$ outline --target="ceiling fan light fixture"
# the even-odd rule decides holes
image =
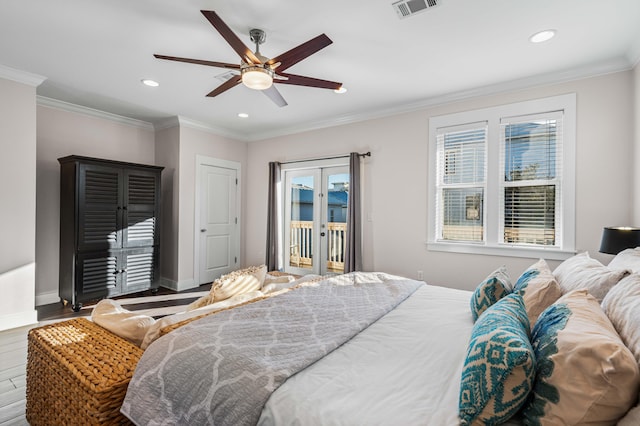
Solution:
[[[335,89],[334,92],[338,94],[342,94],[347,92],[347,88],[343,86],[342,85],[339,89]]]
[[[266,69],[259,66],[249,66],[241,69],[242,77],[242,81],[245,86],[252,89],[257,90],[265,90],[271,87],[273,83],[273,73],[270,69]]]

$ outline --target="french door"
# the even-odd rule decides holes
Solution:
[[[347,223],[347,204],[349,193],[349,173],[348,166],[338,166],[336,167],[313,168],[301,170],[286,170],[284,178],[285,185],[284,200],[285,204],[284,215],[284,255],[285,271],[296,274],[320,274],[343,273]]]

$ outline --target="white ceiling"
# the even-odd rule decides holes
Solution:
[[[102,0],[0,0],[0,65],[46,77],[37,95],[161,125],[176,116],[239,140],[253,140],[391,114],[470,96],[632,68],[640,58],[640,0],[441,0],[437,7],[401,20],[388,0]],[[240,85],[212,99],[204,96],[222,82],[216,78],[224,69],[154,59],[154,53],[238,64],[238,56],[199,11],[214,9],[248,47],[254,49],[248,35],[250,28],[261,28],[268,33],[260,53],[271,58],[325,32],[334,43],[290,68],[290,73],[342,82],[349,91],[341,96],[330,90],[286,85],[277,86],[289,105],[280,109],[263,94]],[[534,45],[527,40],[534,32],[552,27],[558,35],[549,42]],[[144,77],[159,81],[160,86],[152,89],[139,83]],[[239,112],[249,113],[249,119],[237,118]]]

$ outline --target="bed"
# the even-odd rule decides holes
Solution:
[[[331,347],[340,345],[315,362],[290,377],[270,395],[264,409],[257,411],[257,418],[250,417],[247,407],[238,408],[239,417],[233,417],[233,424],[303,424],[419,424],[428,418],[438,424],[457,424],[459,380],[451,381],[451,377],[459,377],[472,325],[469,309],[469,292],[432,286],[386,274],[360,273],[334,278],[318,283],[319,286],[341,286],[345,282],[365,283],[370,286],[392,281],[400,282],[412,291],[393,309],[345,342],[332,342]],[[198,398],[211,386],[210,378],[193,370],[194,363],[187,360],[204,358],[209,362],[222,362],[219,358],[210,359],[201,353],[216,350],[202,341],[206,332],[220,326],[215,324],[200,331],[196,327],[209,320],[219,320],[217,315],[180,328],[148,348],[140,363],[149,362],[152,368],[143,368],[136,373],[147,377],[138,382],[134,376],[122,411],[139,424],[151,424],[167,419],[169,424],[217,424],[215,417],[207,417],[210,408],[218,415],[218,407]],[[246,384],[224,396],[234,406],[247,404],[255,390],[247,389]],[[187,350],[179,352],[176,359],[164,368],[160,365],[173,347],[184,347],[179,343],[194,336],[197,342]],[[182,391],[162,393],[168,371],[183,370],[170,380],[175,387],[175,380],[185,380],[175,388]],[[274,307],[292,301],[284,298],[311,288],[306,287],[272,299]],[[231,410],[220,412],[220,419],[226,419],[236,414]],[[236,357],[251,349],[240,345]],[[247,370],[251,382],[259,379]],[[228,311],[229,321],[239,321]],[[194,405],[204,405],[202,410],[193,410]],[[388,387],[391,376],[395,385]],[[176,410],[181,403],[186,410]],[[161,380],[149,380],[150,375]],[[192,390],[194,395],[185,396]]]
[[[338,425],[583,424],[640,425],[638,394],[640,383],[640,267],[640,248],[621,253],[607,267],[583,253],[564,262],[552,273],[542,258],[511,282],[504,266],[494,270],[473,292],[442,287],[383,273],[353,273],[325,279],[304,278],[276,285],[268,295],[246,297],[242,302],[219,309],[199,308],[209,313],[166,318],[161,333],[157,324],[152,342],[148,338],[119,410],[134,424]],[[500,375],[482,373],[497,351],[487,349],[498,340],[515,353],[513,365],[500,369]],[[547,389],[553,389],[556,397],[550,397]]]

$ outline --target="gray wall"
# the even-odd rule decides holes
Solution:
[[[472,290],[490,271],[504,264],[515,278],[536,259],[472,255],[428,251],[426,247],[427,229],[428,148],[428,119],[434,116],[575,92],[577,96],[576,249],[587,252],[607,263],[611,256],[597,254],[603,226],[632,223],[633,164],[634,136],[634,72],[626,71],[581,80],[476,98],[390,117],[254,142],[249,145],[247,193],[249,202],[246,238],[247,264],[263,262],[265,233],[267,162],[277,160],[281,161],[343,154],[353,151],[372,151],[372,157],[364,161],[364,269],[418,277],[417,271],[424,271],[424,279],[430,283]],[[553,269],[559,262],[549,262]]]
[[[36,319],[33,301],[35,289],[36,205],[36,134],[35,130],[36,116],[36,86],[0,78],[0,166],[0,199],[1,207],[0,234],[3,240],[0,249],[0,330],[28,324]]]

